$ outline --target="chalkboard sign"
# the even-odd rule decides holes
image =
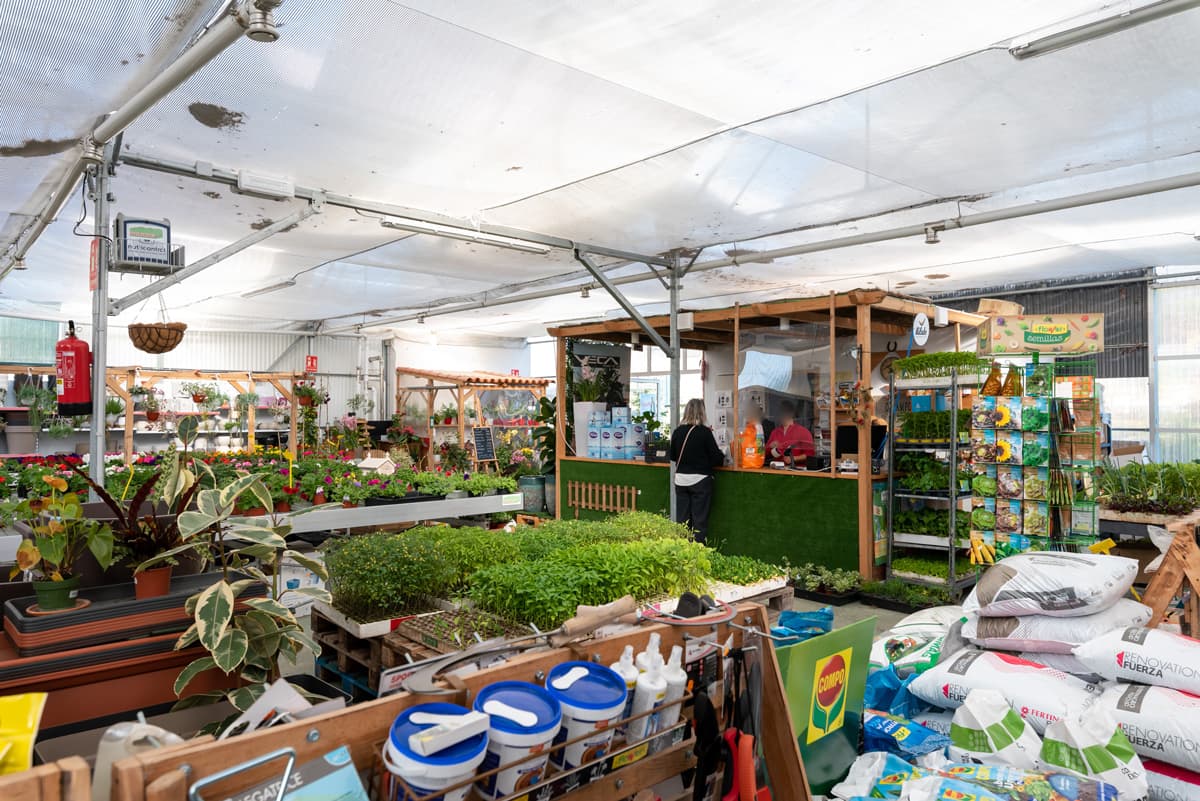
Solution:
[[[475,427],[473,431],[476,460],[480,462],[487,461],[494,461],[496,458],[493,434],[493,429],[490,427]]]

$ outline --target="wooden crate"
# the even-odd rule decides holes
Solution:
[[[422,645],[436,653],[445,654],[454,653],[475,643],[474,634],[478,634],[484,639],[500,636],[510,637],[528,634],[529,630],[512,626],[496,616],[486,612],[462,609],[453,611],[445,610],[411,617],[397,624],[395,631],[411,641]]]
[[[0,776],[0,799],[7,801],[91,801],[91,774],[87,763],[82,757],[74,756],[18,773]]]
[[[317,759],[339,745],[347,745],[357,766],[371,766],[396,715],[430,697],[399,693],[324,715],[276,726],[223,741],[185,745],[167,752],[150,751],[115,763],[112,801],[184,801],[190,782],[224,771],[232,772],[206,792],[206,797],[221,798],[279,775],[278,763],[246,767],[234,775],[231,769],[286,748],[293,749],[298,764]],[[650,632],[659,632],[664,649],[682,643],[689,628],[644,624],[630,631],[553,650],[526,653],[504,664],[463,677],[456,694],[437,696],[437,700],[467,701],[468,696],[494,681],[513,679],[532,681],[567,659],[596,659],[603,665],[617,660],[626,645],[644,646]],[[775,788],[786,788],[789,799],[808,800],[808,786],[774,651],[767,647],[761,651],[763,662],[762,743],[766,767]],[[626,798],[683,769],[691,745],[681,750],[649,755],[569,794],[570,801]],[[765,630],[767,623],[766,610],[760,605],[738,604],[738,618]],[[735,646],[741,642],[741,632],[721,624],[714,633],[721,642],[732,635]]]

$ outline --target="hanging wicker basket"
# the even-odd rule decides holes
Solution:
[[[186,323],[170,323],[132,324],[128,325],[128,334],[134,346],[142,351],[153,354],[161,354],[171,351],[181,342],[187,327]]]

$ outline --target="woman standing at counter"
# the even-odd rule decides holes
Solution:
[[[803,463],[809,456],[815,455],[815,446],[811,432],[794,420],[795,406],[791,401],[782,401],[779,423],[770,434],[766,446],[767,457],[771,460],[783,461],[787,464]]]
[[[679,426],[672,432],[670,458],[675,467],[676,522],[686,523],[695,534],[695,540],[702,543],[706,541],[714,481],[713,468],[724,464],[725,457],[716,442],[712,431],[707,427],[704,403],[699,399],[692,399],[687,404]]]

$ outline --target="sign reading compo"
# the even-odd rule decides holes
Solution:
[[[810,710],[807,740],[810,744],[841,728],[844,724],[846,693],[850,667],[853,655],[853,648],[848,648],[817,661],[814,668],[813,694]]]

